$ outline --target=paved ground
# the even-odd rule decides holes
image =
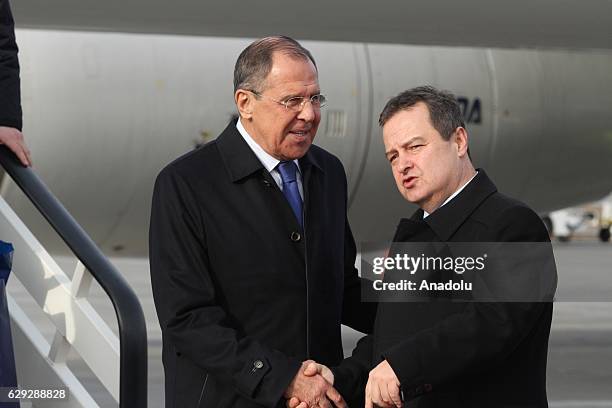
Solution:
[[[549,351],[548,391],[551,408],[574,407],[612,407],[612,246],[593,242],[577,242],[566,244],[555,244],[555,251],[559,274],[559,284]],[[147,319],[149,346],[149,408],[163,408],[163,371],[161,365],[161,340],[152,299],[147,263],[141,260],[123,259],[113,259],[114,263],[124,274],[139,296]],[[83,364],[74,356],[71,365],[102,406],[113,406],[112,401]],[[44,317],[36,315],[34,307],[29,306],[27,293],[15,282],[10,282],[9,291],[29,312],[35,314],[35,320],[49,339],[53,330],[44,324]],[[112,327],[116,327],[114,312],[110,303],[104,297],[99,287],[94,286],[91,293],[91,302]],[[345,353],[349,353],[359,334],[348,329],[344,331]],[[59,263],[68,270],[73,261],[61,258]]]

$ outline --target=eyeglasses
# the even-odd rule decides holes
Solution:
[[[285,107],[286,109],[294,112],[298,112],[302,111],[307,101],[309,101],[314,109],[319,109],[325,106],[327,102],[327,100],[325,96],[321,94],[312,95],[311,97],[304,97],[298,96],[289,98],[283,101],[280,101],[263,95],[255,91],[249,90],[252,93],[258,97],[264,98],[274,102]]]

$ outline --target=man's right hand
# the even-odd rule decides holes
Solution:
[[[30,152],[26,145],[24,141],[23,135],[18,129],[9,127],[0,126],[0,144],[5,144],[8,148],[14,152],[24,166],[31,166],[32,163],[31,160]]]
[[[302,366],[290,384],[285,393],[285,397],[289,399],[287,406],[303,408],[312,408],[316,407],[325,408],[331,408],[334,406],[338,408],[346,408],[347,406],[342,397],[332,385],[333,381],[333,375],[329,369],[323,365],[317,364],[313,360],[309,360],[302,363]]]
[[[331,386],[334,382],[334,376],[331,370],[326,366],[322,364],[317,363],[313,361],[306,361],[302,364],[303,374],[308,377],[311,377],[319,375],[323,377]],[[292,397],[291,399],[287,401],[287,408],[309,408],[309,405],[305,402],[296,397]],[[342,401],[343,405],[335,405],[339,407],[347,405]],[[337,393],[337,391],[332,387],[331,389]],[[337,401],[331,400],[335,402]]]

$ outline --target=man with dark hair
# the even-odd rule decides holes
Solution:
[[[14,23],[8,0],[0,0],[0,144],[4,144],[13,151],[25,166],[31,165],[30,152],[25,144],[22,132],[22,114],[20,100],[20,87],[19,74],[18,49],[15,40]]]
[[[335,156],[312,144],[320,121],[325,98],[320,91],[316,66],[310,53],[292,38],[277,36],[255,41],[239,55],[234,72],[234,97],[240,118],[231,122],[217,139],[179,158],[163,169],[156,180],[150,226],[150,256],[153,293],[162,332],[166,390],[166,408],[196,407],[283,407],[287,397],[296,396],[313,407],[345,406],[341,396],[320,376],[306,377],[300,368],[308,358],[331,365],[339,364],[343,356],[340,327],[343,323],[363,332],[371,332],[375,311],[374,305],[360,303],[360,281],[354,266],[356,249],[346,215],[347,202],[346,177],[341,163]]]
[[[392,241],[419,243],[441,242],[449,243],[529,243],[528,247],[539,246],[533,242],[543,242],[544,262],[535,264],[537,273],[528,275],[529,282],[543,282],[545,297],[534,297],[524,301],[508,298],[493,297],[497,302],[475,298],[459,302],[434,300],[429,302],[379,302],[374,334],[361,339],[351,357],[332,369],[312,363],[305,368],[305,374],[321,374],[350,401],[357,399],[369,407],[442,407],[547,407],[546,384],[546,361],[556,275],[547,231],[537,214],[524,204],[501,194],[482,169],[475,170],[468,155],[468,137],[458,104],[452,94],[430,87],[419,87],[401,93],[388,102],[380,116],[386,154],[399,191],[404,198],[420,207],[410,219],[401,219]],[[520,276],[521,270],[509,268],[510,277]],[[300,402],[293,398],[287,405],[294,408]]]
[[[432,126],[436,129],[443,139],[448,141],[455,130],[459,127],[466,128],[459,104],[454,96],[449,92],[438,90],[430,86],[421,86],[401,93],[387,102],[379,117],[379,126],[383,128],[387,121],[401,110],[409,109],[419,103],[423,103],[427,106]]]

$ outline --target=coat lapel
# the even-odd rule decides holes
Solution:
[[[448,241],[460,227],[480,205],[486,198],[497,191],[496,187],[486,174],[484,170],[478,168],[478,173],[470,183],[455,197],[445,205],[435,211],[424,220],[438,237],[442,241]]]
[[[231,121],[226,128],[216,140],[216,141],[222,160],[232,182],[236,182],[260,170],[265,168],[240,134],[236,127],[236,121]]]
[[[241,182],[251,176],[255,176],[263,184],[265,192],[274,194],[275,200],[284,216],[275,218],[280,219],[296,231],[302,230],[294,215],[288,202],[272,177],[240,134],[236,127],[236,121],[231,121],[216,141],[223,163],[231,181],[235,183]],[[304,210],[307,215],[307,208],[312,208],[311,203],[321,199],[317,193],[319,187],[313,179],[313,170],[324,172],[316,157],[310,151],[299,160],[304,194]]]
[[[486,198],[498,190],[482,169],[478,169],[478,174],[456,197],[424,219],[422,209],[417,210],[409,219],[401,219],[396,231],[394,242],[441,241],[448,241],[459,228]]]

